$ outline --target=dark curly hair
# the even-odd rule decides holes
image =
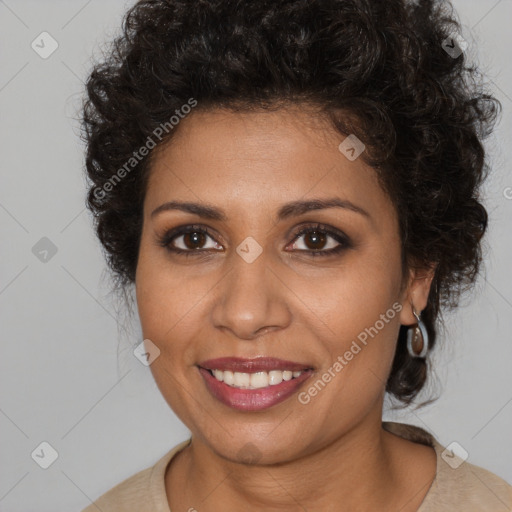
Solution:
[[[197,109],[223,108],[238,111],[275,108],[301,103],[315,106],[319,115],[325,115],[342,135],[355,134],[367,147],[362,157],[374,168],[382,187],[388,193],[399,214],[403,270],[415,266],[423,268],[437,264],[428,303],[422,315],[433,348],[442,310],[457,306],[460,295],[475,283],[482,259],[481,241],[487,226],[487,213],[479,198],[479,188],[489,171],[482,142],[491,132],[502,105],[485,90],[478,67],[468,65],[465,53],[446,51],[455,45],[461,28],[450,2],[391,0],[141,0],[125,14],[122,33],[112,41],[100,63],[95,63],[87,81],[81,121],[86,145],[86,170],[90,185],[87,202],[114,281],[123,288],[134,283],[142,225],[142,207],[154,150],[134,161],[134,151],[147,145],[165,124],[165,135],[157,138],[158,148],[174,135],[169,119],[195,100]],[[412,402],[427,380],[427,360],[409,357],[406,345],[406,327],[401,325],[395,357],[385,390],[406,405]],[[131,161],[132,170],[127,170],[126,161]]]

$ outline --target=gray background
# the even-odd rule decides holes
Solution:
[[[0,512],[80,510],[118,482],[153,463],[189,433],[164,402],[148,370],[133,356],[131,346],[141,340],[137,318],[124,330],[116,324],[116,307],[104,271],[105,265],[84,204],[83,152],[76,119],[84,80],[93,54],[99,55],[99,45],[117,32],[123,12],[133,2],[109,1],[46,1],[0,0],[0,37],[2,46],[0,75],[1,145],[0,231],[2,254],[0,272],[1,356],[0,427],[1,433]],[[441,334],[434,360],[436,379],[427,392],[443,394],[435,404],[419,411],[387,412],[385,418],[408,422],[430,429],[445,446],[455,440],[469,452],[469,462],[486,467],[512,483],[512,373],[510,369],[512,358],[512,249],[510,223],[512,217],[511,130],[512,92],[512,68],[510,62],[512,0],[458,0],[454,2],[466,31],[471,28],[468,51],[488,75],[494,92],[503,103],[504,113],[493,137],[486,143],[495,170],[484,191],[490,215],[490,229],[487,241],[485,272],[472,295],[466,298],[457,312],[446,316],[447,330]],[[30,46],[43,30],[49,32],[60,46],[51,56],[44,60]],[[58,459],[45,471],[30,456],[44,440],[58,451]],[[47,236],[58,252],[47,254],[45,263],[33,253]]]

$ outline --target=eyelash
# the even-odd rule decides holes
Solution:
[[[310,250],[299,250],[298,252],[310,254],[313,257],[334,255],[352,247],[351,241],[344,233],[331,229],[324,225],[320,224],[316,224],[303,227],[296,232],[291,243],[295,243],[302,235],[314,232],[319,232],[331,237],[340,244],[336,247],[328,250],[320,250],[316,251]],[[202,233],[207,235],[213,239],[214,238],[207,228],[196,225],[190,225],[175,228],[167,232],[157,240],[158,245],[173,253],[187,257],[192,256],[204,256],[204,250],[200,249],[194,250],[184,250],[170,246],[172,241],[182,235],[190,233]]]

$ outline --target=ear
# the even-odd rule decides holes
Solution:
[[[413,314],[413,307],[418,315],[426,307],[432,283],[437,265],[433,264],[432,266],[425,268],[418,268],[410,269],[408,281],[407,285],[402,293],[402,298],[401,302],[403,307],[400,313],[400,323],[403,325],[413,325],[418,322]]]

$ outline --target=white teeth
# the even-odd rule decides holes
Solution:
[[[234,385],[237,387],[242,387],[247,388],[250,384],[250,375],[247,373],[235,372],[234,375]]]
[[[278,371],[270,371],[269,374],[269,384],[272,385],[276,385],[281,383],[283,379],[283,373],[285,372],[280,371],[276,370]]]
[[[269,384],[268,374],[265,372],[255,372],[257,373],[250,374],[250,386],[253,388],[260,388],[267,387]]]
[[[217,369],[212,370],[213,375],[218,381],[223,382],[229,386],[244,389],[257,389],[279,384],[283,381],[288,381],[301,375],[303,371],[294,371],[284,370],[286,371],[275,370],[268,372],[261,371],[259,372],[251,373],[224,371]]]

